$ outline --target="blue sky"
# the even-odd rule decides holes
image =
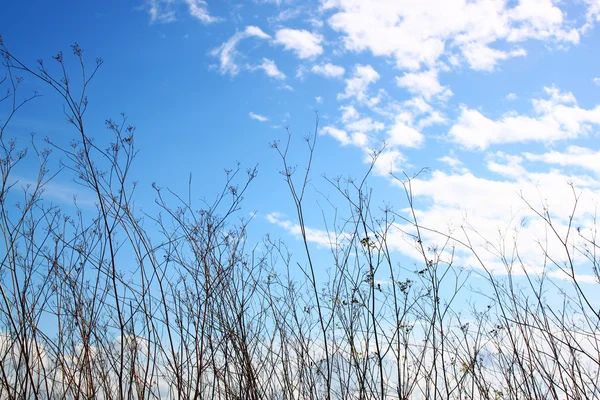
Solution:
[[[259,165],[259,175],[247,195],[245,212],[257,211],[252,229],[288,239],[298,235],[292,205],[279,171],[280,162],[268,143],[286,138],[285,125],[294,133],[292,160],[303,166],[306,153],[300,137],[314,129],[316,109],[321,117],[312,184],[315,189],[334,192],[318,176],[360,176],[368,166],[371,150],[385,148],[374,167],[372,183],[378,203],[384,200],[404,209],[403,193],[389,174],[431,169],[413,183],[421,223],[443,231],[470,223],[493,243],[503,231],[510,250],[514,229],[519,227],[518,242],[524,258],[534,272],[544,230],[519,197],[520,193],[536,207],[548,205],[560,232],[566,231],[574,200],[567,182],[573,182],[581,196],[575,221],[585,232],[592,232],[600,188],[600,0],[553,1],[549,0],[487,0],[367,1],[363,0],[271,1],[134,0],[130,1],[12,1],[2,7],[0,30],[6,45],[14,54],[30,64],[79,42],[89,62],[100,56],[105,62],[90,89],[89,126],[102,135],[104,120],[125,112],[137,129],[136,145],[140,152],[133,175],[141,182],[137,205],[151,207],[151,182],[183,192],[192,173],[197,197],[211,198],[223,181],[223,170],[240,161],[243,168]],[[11,133],[24,140],[30,131],[63,139],[72,134],[65,125],[58,100],[49,93],[19,114]],[[322,198],[315,191],[309,200],[311,241],[323,247]],[[413,246],[399,231],[392,239],[395,251],[414,258]],[[56,193],[71,193],[68,180],[56,182]],[[48,93],[38,82],[26,79],[25,88]],[[582,263],[581,279],[593,280]],[[460,260],[467,265],[475,262],[467,253]]]

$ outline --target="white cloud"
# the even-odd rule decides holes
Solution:
[[[576,100],[571,93],[563,93],[554,88],[545,88],[545,93],[549,95],[549,99],[532,99],[535,116],[528,116],[511,113],[503,116],[496,120],[485,117],[480,111],[463,106],[459,117],[449,132],[449,139],[469,149],[476,149],[483,150],[494,144],[532,142],[551,143],[560,140],[573,139],[589,134],[591,127],[600,125],[600,106],[590,109],[582,109],[576,105]]]
[[[475,42],[476,43],[468,43],[462,47],[463,54],[472,69],[479,70],[490,71],[494,69],[499,61],[518,56],[526,56],[527,52],[523,49],[515,49],[508,52],[490,48],[490,47],[484,44]]]
[[[421,97],[415,97],[408,100],[403,103],[404,106],[412,110],[414,115],[426,114],[432,112],[433,108]]]
[[[340,129],[329,126],[325,128],[323,134],[327,134],[335,138],[344,146],[350,144],[362,148],[365,152],[369,152],[368,145],[374,142],[377,142],[376,137],[377,133],[385,129],[385,124],[379,121],[375,121],[370,117],[361,117],[359,113],[353,105],[339,107],[342,114],[340,119],[344,126],[344,129]]]
[[[146,8],[150,16],[151,23],[169,23],[177,20],[177,14],[176,5],[180,4],[174,0],[146,0],[144,8]],[[183,0],[181,4],[186,3],[188,14],[205,24],[213,23],[221,20],[221,18],[211,16],[208,10],[208,3],[204,0]]]
[[[489,46],[497,42],[509,45],[531,39],[551,41],[559,43],[577,43],[579,39],[578,32],[570,26],[559,7],[550,0],[522,0],[515,2],[484,0],[432,0],[420,2],[409,0],[385,1],[323,0],[323,9],[334,11],[328,22],[331,27],[342,34],[345,48],[353,52],[370,51],[373,55],[393,58],[400,69],[419,70],[422,66],[435,67],[442,55],[448,55],[450,64],[455,66],[457,59],[452,57],[456,52],[463,53],[473,67],[490,70],[499,60],[523,54],[520,49],[492,50]]]
[[[282,5],[282,3],[286,2],[286,3],[290,1],[284,0],[254,0],[254,2],[259,3],[265,3],[274,4],[278,7]]]
[[[454,168],[459,166],[463,164],[460,160],[451,154],[437,159],[439,161],[449,165],[450,167]]]
[[[320,131],[321,134],[330,136],[340,142],[343,146],[348,146],[351,142],[351,140],[349,136],[346,131],[330,126],[324,126]]]
[[[600,22],[600,1],[596,0],[584,0],[587,6],[586,17],[586,24],[582,27],[581,31],[584,33],[590,29],[594,26],[596,22]]]
[[[362,132],[353,132],[351,135],[351,139],[353,144],[364,149],[368,146],[370,142],[370,138],[365,134]]]
[[[377,92],[377,95],[374,96],[369,98],[365,101],[365,103],[368,107],[373,108],[380,104],[381,100],[387,95],[387,93],[384,88],[380,88]]]
[[[268,118],[262,115],[254,113],[255,112],[249,112],[249,116],[250,118],[261,122],[265,122],[269,120]]]
[[[323,38],[321,35],[315,34],[305,30],[300,30],[285,28],[277,31],[275,37],[275,43],[283,45],[286,50],[291,50],[301,59],[313,58],[323,53],[323,48],[321,45]]]
[[[571,261],[578,279],[583,283],[596,283],[593,273],[585,257],[566,258],[564,247],[555,234],[564,239],[570,230],[569,246],[581,246],[585,237],[591,235],[600,228],[593,218],[597,207],[596,199],[600,193],[600,181],[563,174],[555,171],[536,173],[526,171],[521,165],[523,157],[497,152],[487,166],[502,172],[508,179],[496,180],[479,177],[467,171],[450,173],[435,171],[428,177],[420,176],[411,180],[411,192],[414,202],[414,212],[420,226],[428,228],[421,231],[423,243],[429,245],[446,241],[446,237],[436,232],[448,233],[453,238],[469,244],[473,252],[462,246],[455,247],[451,239],[448,248],[448,260],[452,259],[455,265],[468,268],[482,269],[495,274],[506,274],[509,269],[514,276],[529,274],[540,276],[545,273],[550,278],[570,280],[570,276],[559,269]],[[411,257],[416,256],[412,242],[404,232],[411,232],[415,229],[409,224],[394,224],[388,231],[386,238],[389,248]],[[400,151],[391,149],[382,152],[374,166],[374,174],[386,176],[391,172],[398,173],[406,160]],[[271,222],[286,228],[289,232],[298,235],[297,225],[285,220],[277,213],[268,218]],[[325,246],[330,244],[321,230],[310,229],[308,234],[311,241]],[[539,211],[550,215],[553,229],[549,230],[546,222],[539,218],[526,202]],[[454,167],[463,164],[451,153],[440,160]],[[573,214],[574,195],[567,183],[571,180],[577,188],[577,210]],[[365,161],[370,163],[372,155],[366,154]],[[587,152],[576,148],[575,153]],[[410,215],[410,209],[402,210]]]
[[[48,200],[57,201],[66,205],[72,205],[76,202],[78,206],[93,207],[97,204],[97,200],[87,192],[77,185],[73,185],[72,181],[61,182],[56,179],[55,180],[49,181],[43,184],[43,199]],[[38,186],[37,176],[28,174],[24,176],[16,175],[11,177],[12,182],[9,182],[10,185],[16,185],[21,188],[34,188]]]
[[[410,29],[405,29],[400,21],[405,14],[400,9],[410,9],[419,8],[418,3],[411,5],[405,5],[401,2],[371,2],[367,3],[350,0],[325,1],[325,8],[338,8],[339,12],[334,14],[328,21],[332,28],[344,34],[344,43],[347,50],[358,52],[366,50],[370,50],[375,56],[393,56],[400,67],[418,69],[422,63],[433,64],[443,52],[444,46],[443,40],[433,37],[427,37]]]
[[[321,65],[316,65],[312,67],[311,71],[316,74],[324,76],[330,78],[338,78],[343,76],[345,72],[345,68],[329,63]]]
[[[539,39],[544,40],[552,37],[561,40],[569,42],[578,43],[580,37],[575,30],[563,30],[563,13],[560,8],[555,5],[552,0],[520,0],[517,6],[507,11],[509,18],[513,24],[507,40],[514,41],[521,41],[529,39]]]
[[[406,124],[401,118],[397,118],[395,123],[389,131],[388,134],[388,141],[389,145],[415,148],[421,147],[423,144],[425,139],[423,134],[414,128]]]
[[[270,77],[275,79],[282,80],[286,79],[286,75],[279,70],[274,61],[263,57],[261,64],[260,64],[252,69],[260,69],[264,71],[266,75]]]
[[[359,118],[359,114],[355,107],[351,105],[347,106],[341,106],[340,109],[342,112],[342,118],[341,116],[342,122],[348,123],[346,122],[348,122]]]
[[[245,30],[245,37],[249,37],[252,36],[257,37],[263,39],[268,39],[271,37],[270,36],[263,32],[259,27],[255,26],[247,26]]]
[[[354,97],[359,101],[364,101],[366,98],[369,85],[379,80],[380,76],[370,65],[363,65],[357,64],[355,68],[352,78],[347,79],[345,91],[337,96],[338,99],[346,99]]]
[[[297,80],[298,79],[303,80],[306,74],[309,70],[303,65],[299,65],[295,76]]]
[[[309,23],[315,28],[317,29],[321,29],[324,25],[324,21],[316,17],[313,17],[306,20]]]
[[[447,118],[442,115],[439,111],[432,111],[427,117],[420,119],[416,126],[416,128],[421,129],[434,125],[443,124],[447,123]]]
[[[296,18],[300,15],[301,11],[299,8],[290,8],[283,10],[280,12],[274,17],[269,18],[269,22],[282,22],[295,19]]]
[[[541,273],[542,269],[527,266],[547,264],[548,272],[561,279],[566,279],[552,263],[544,262],[544,249],[552,260],[561,263],[565,258],[564,249],[544,223],[527,205],[523,198],[538,210],[550,213],[555,231],[564,238],[570,223],[582,227],[582,232],[593,227],[594,221],[586,216],[594,215],[596,208],[595,198],[600,194],[600,181],[556,172],[528,172],[521,165],[522,157],[498,152],[487,165],[507,178],[500,180],[485,179],[468,172],[450,174],[435,170],[429,178],[413,178],[411,188],[416,204],[428,204],[415,210],[420,225],[443,232],[453,231],[452,237],[465,241],[467,236],[485,265],[499,269],[495,272],[506,273],[505,267],[498,260],[498,255],[506,255],[510,264],[515,246],[519,248],[519,257],[514,274],[524,274],[520,264],[522,260],[529,272]],[[454,260],[459,264],[481,268],[479,262],[470,254],[459,249]],[[577,212],[573,214],[574,195],[568,185],[569,180],[575,183],[579,196]],[[423,231],[425,235],[424,242],[428,243],[440,240],[439,236]],[[577,273],[591,272],[578,269],[585,265],[576,263]],[[448,163],[455,163],[454,157],[444,157]],[[577,235],[572,235],[570,240],[574,243],[579,240]]]
[[[384,149],[378,156],[374,165],[373,170],[376,175],[383,176],[389,176],[390,173],[397,173],[401,171],[403,166],[406,162],[406,158],[399,150],[393,149]],[[364,161],[368,163],[372,161],[372,156],[370,153],[365,156]]]
[[[319,104],[323,103],[323,98],[321,96],[317,96],[315,97],[315,101],[318,105]]]
[[[302,239],[302,227],[298,224],[286,219],[285,216],[277,212],[266,214],[266,218],[269,223],[279,226],[298,239]],[[336,247],[335,236],[331,237],[329,231],[316,229],[305,226],[304,229],[307,241],[325,247]]]
[[[600,86],[600,77],[596,77],[592,79],[593,83],[594,83],[599,86]]]
[[[594,150],[587,148],[572,145],[566,148],[566,152],[552,151],[541,154],[524,153],[525,158],[530,161],[537,161],[549,164],[554,164],[562,166],[575,166],[594,172],[600,177],[600,150]]]
[[[373,121],[370,117],[362,118],[361,119],[355,120],[346,124],[345,127],[348,131],[365,133],[381,131],[385,128],[384,124],[378,121]]]
[[[320,130],[321,134],[330,136],[338,141],[343,146],[351,145],[363,148],[368,144],[369,140],[368,136],[362,132],[354,132],[349,134],[344,130],[340,129],[330,126],[326,126]]]
[[[487,165],[487,169],[502,176],[517,179],[526,175],[527,172],[522,165],[523,157],[516,155],[512,155],[501,152],[497,152],[497,153],[488,157]]]
[[[213,49],[210,54],[219,58],[219,70],[222,75],[228,74],[234,76],[239,73],[240,67],[236,64],[235,59],[238,54],[236,47],[239,42],[245,38],[254,37],[262,39],[268,39],[271,37],[255,26],[247,26],[244,31],[236,33],[227,41],[217,48]]]
[[[512,101],[516,100],[519,97],[514,93],[508,93],[506,96],[506,98],[507,100]]]
[[[172,5],[172,1],[168,0],[146,0],[146,6],[147,10],[150,16],[150,23],[168,23],[176,21],[176,14],[174,9]]]
[[[406,89],[411,93],[423,96],[424,99],[429,100],[434,96],[440,98],[441,100],[445,100],[452,96],[452,91],[439,83],[438,75],[438,71],[434,69],[431,69],[427,71],[414,73],[405,73],[404,76],[395,78],[397,85]]]
[[[447,122],[447,118],[438,110],[434,110],[432,106],[419,96],[405,101],[396,107],[396,111],[400,111],[394,117],[396,124],[400,122],[412,126],[418,130],[437,124],[444,124]]]
[[[188,5],[188,9],[191,16],[192,16],[200,21],[205,24],[213,23],[221,20],[220,18],[214,17],[209,14],[207,7],[207,2],[203,0],[185,0],[186,4]]]

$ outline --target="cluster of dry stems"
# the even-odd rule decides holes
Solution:
[[[6,94],[0,100],[0,228],[3,240],[0,270],[0,399],[60,398],[289,399],[394,399],[600,399],[600,315],[591,295],[596,285],[578,283],[572,253],[583,253],[598,278],[598,241],[579,232],[581,247],[574,248],[567,237],[559,237],[567,262],[555,266],[572,275],[568,291],[542,276],[525,274],[517,285],[512,273],[497,277],[480,264],[485,290],[475,294],[468,285],[469,272],[454,263],[455,251],[478,253],[474,245],[438,232],[440,244],[427,246],[414,210],[410,178],[399,180],[405,189],[408,214],[372,205],[367,173],[362,181],[330,181],[340,200],[329,226],[329,268],[315,266],[324,251],[311,245],[306,229],[306,196],[317,131],[307,138],[306,173],[298,174],[289,164],[289,142],[274,144],[300,225],[304,254],[292,257],[284,243],[266,238],[259,246],[249,247],[245,222],[236,218],[244,193],[256,175],[256,169],[228,171],[222,193],[214,203],[194,209],[191,200],[155,186],[159,214],[143,216],[134,204],[135,182],[128,176],[136,154],[133,128],[122,122],[106,121],[111,140],[94,140],[86,129],[87,87],[103,60],[88,71],[80,47],[72,46],[79,69],[71,76],[61,53],[47,66],[41,60],[34,69],[17,60],[0,41],[5,76],[0,83]],[[76,135],[69,147],[49,138],[40,151],[33,139],[28,145],[8,138],[12,116],[38,95],[23,96],[19,88],[23,78],[39,80],[60,96],[65,116]],[[59,206],[44,198],[44,191],[58,174],[70,176],[94,197],[94,206]],[[404,234],[422,256],[422,262],[403,268],[388,244],[389,235],[399,222],[412,228]],[[37,178],[26,186],[14,176],[17,167],[38,160]],[[562,307],[546,303],[547,294],[560,294]],[[519,269],[518,258],[501,258],[509,270]],[[552,229],[552,219],[544,209],[537,215]],[[479,299],[469,310],[464,299],[471,297]],[[540,255],[541,264],[550,262],[544,253]]]

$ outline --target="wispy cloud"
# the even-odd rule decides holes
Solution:
[[[312,72],[319,75],[330,78],[338,78],[344,76],[345,70],[343,67],[329,63],[313,66],[311,69]]]
[[[236,62],[236,58],[238,54],[236,47],[239,42],[243,39],[253,37],[265,40],[270,38],[270,36],[263,32],[259,27],[253,26],[247,26],[244,31],[235,33],[232,37],[220,46],[212,50],[210,54],[219,58],[219,70],[222,75],[228,74],[234,76],[238,74],[240,69]]]
[[[94,206],[97,200],[78,185],[73,185],[72,182],[68,182],[48,181],[43,184],[41,188],[42,197],[46,200],[60,203],[64,205],[72,205],[76,203],[79,206]],[[37,180],[20,177],[14,177],[14,184],[24,190],[30,191],[37,187]]]
[[[562,152],[558,151],[550,151],[542,154],[524,153],[525,158],[531,161],[536,161],[563,166],[576,166],[595,173],[600,177],[600,150],[594,150],[578,146],[572,145],[567,147],[566,151]]]
[[[308,242],[316,244],[323,247],[337,247],[336,238],[326,230],[315,229],[307,227],[301,227],[300,225],[289,220],[282,214],[277,212],[266,214],[266,218],[269,223],[279,226],[295,237],[300,239],[304,233]]]
[[[173,22],[177,20],[176,15],[175,9],[173,7],[173,0],[147,0],[145,6],[146,9],[150,17],[150,23],[168,23]]]
[[[208,11],[208,6],[206,1],[202,0],[185,0],[188,7],[189,14],[203,23],[208,24],[216,22],[221,20],[221,18],[215,17],[210,15]]]
[[[208,8],[208,3],[204,0],[146,0],[145,6],[141,6],[146,9],[150,17],[150,23],[170,23],[177,20],[178,6],[182,6],[185,4],[187,8],[187,13],[204,24],[210,24],[221,20],[223,19],[210,15]]]
[[[260,121],[261,122],[265,122],[269,120],[269,118],[259,114],[257,114],[253,112],[249,112],[249,117],[254,120]]]
[[[448,165],[453,168],[457,167],[463,164],[462,162],[451,153],[450,155],[447,155],[438,159],[438,161],[442,162]]]
[[[278,69],[276,63],[272,60],[265,58],[263,58],[261,63],[255,67],[252,67],[253,70],[259,69],[265,72],[266,75],[270,77],[275,79],[282,80],[286,79],[286,75]]]

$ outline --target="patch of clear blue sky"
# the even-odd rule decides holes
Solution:
[[[139,181],[138,206],[152,205],[151,181],[180,193],[186,191],[189,173],[193,175],[196,198],[213,198],[223,181],[223,169],[233,167],[238,160],[244,169],[259,164],[259,176],[249,190],[244,212],[260,211],[255,223],[256,232],[274,232],[284,235],[283,231],[266,223],[263,217],[267,213],[277,211],[293,216],[292,204],[283,180],[278,174],[280,163],[276,153],[267,146],[273,141],[286,139],[286,132],[277,126],[289,125],[295,136],[292,152],[293,163],[303,166],[305,149],[299,138],[314,129],[314,109],[319,109],[322,125],[339,125],[339,106],[351,104],[350,100],[337,101],[335,96],[345,88],[343,79],[327,79],[308,73],[302,80],[295,77],[299,67],[329,62],[345,66],[347,79],[356,64],[371,64],[382,77],[370,88],[373,95],[382,87],[395,102],[413,97],[395,84],[395,78],[402,75],[390,58],[373,56],[369,51],[355,53],[343,50],[340,35],[332,30],[325,21],[332,11],[322,14],[325,53],[313,60],[300,60],[280,47],[252,37],[239,43],[237,63],[255,65],[264,57],[274,60],[287,78],[284,83],[268,77],[260,71],[241,70],[237,77],[218,74],[218,59],[209,53],[249,25],[257,26],[271,36],[280,27],[314,30],[304,17],[277,22],[272,19],[282,10],[273,4],[247,1],[237,5],[218,1],[209,2],[209,13],[223,20],[206,26],[189,15],[183,4],[173,3],[177,8],[177,21],[170,23],[150,23],[146,4],[140,0],[132,2],[112,1],[11,1],[3,5],[0,15],[0,31],[8,48],[17,56],[32,66],[39,57],[51,62],[51,56],[61,50],[69,54],[69,45],[76,41],[84,49],[86,60],[92,64],[95,57],[102,57],[105,62],[89,89],[90,107],[87,121],[94,137],[104,135],[104,119],[117,119],[122,110],[137,129],[136,145],[140,152],[132,176]],[[545,42],[530,40],[520,44],[529,54],[500,62],[498,68],[490,72],[475,71],[465,67],[440,74],[440,83],[449,87],[455,95],[446,103],[436,105],[449,119],[447,124],[425,128],[426,145],[422,148],[402,150],[408,162],[403,166],[409,173],[427,167],[448,171],[448,167],[437,160],[451,151],[479,176],[494,179],[498,176],[484,168],[487,157],[494,152],[543,152],[551,148],[564,149],[566,142],[548,147],[537,143],[499,145],[488,151],[474,152],[449,143],[445,136],[460,111],[460,104],[479,110],[487,117],[495,119],[510,111],[528,115],[532,112],[531,98],[543,97],[543,87],[552,85],[574,94],[582,108],[592,108],[598,104],[600,87],[593,85],[592,78],[599,76],[600,32],[594,28],[581,37],[580,43],[561,50]],[[25,108],[13,125],[13,134],[23,138],[31,131],[60,140],[73,134],[62,118],[60,102],[39,82],[27,79],[24,90],[38,90],[46,96]],[[362,151],[352,146],[342,147],[330,137],[319,137],[313,182],[320,188],[328,186],[318,179],[321,173],[358,177],[365,169]],[[382,177],[372,180],[378,202],[384,199],[403,207],[403,194]],[[597,134],[568,143],[598,149]],[[582,5],[563,4],[569,17],[581,19]],[[322,215],[316,207],[310,207],[309,223],[317,225]],[[361,114],[377,120],[383,118],[372,111],[356,105]],[[248,118],[249,111],[266,116],[270,121],[263,123]],[[506,99],[507,93],[516,93],[519,97],[512,102]],[[323,98],[323,104],[315,104],[316,95]],[[302,9],[318,8],[313,2]],[[282,88],[283,83],[292,86],[293,90]]]

